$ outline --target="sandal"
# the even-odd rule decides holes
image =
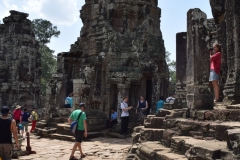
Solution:
[[[79,159],[73,156],[68,159],[70,160],[77,160]]]
[[[87,156],[84,154],[80,156],[82,157],[80,158],[83,158]]]

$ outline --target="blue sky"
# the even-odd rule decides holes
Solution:
[[[85,3],[85,0],[0,0],[0,20],[9,15],[9,10],[16,10],[24,12],[29,13],[29,20],[40,18],[50,20],[53,24],[58,26],[58,28],[61,32],[60,38],[53,38],[51,42],[48,46],[52,49],[55,50],[55,54],[62,52],[66,52],[70,50],[70,45],[76,41],[80,34],[80,30],[82,26],[81,18],[80,20],[79,15],[80,15],[79,11]],[[171,53],[170,59],[175,60],[176,46],[176,33],[186,31],[186,15],[188,10],[192,8],[199,8],[206,13],[208,18],[212,18],[211,8],[210,7],[209,0],[158,0],[158,6],[162,9],[161,22],[161,30],[163,34],[163,38],[165,42],[165,49]]]

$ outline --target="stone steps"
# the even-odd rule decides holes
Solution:
[[[57,132],[57,128],[52,128],[47,127],[43,128],[35,128],[35,131],[38,135],[43,136],[48,136],[49,135]]]
[[[166,129],[162,129],[148,128],[142,128],[140,131],[140,137],[141,141],[161,141],[163,137],[163,131]]]
[[[144,142],[140,144],[133,147],[134,149],[130,152],[133,152],[134,153],[129,155],[128,155],[127,159],[131,160],[136,159],[143,159],[160,160],[187,160],[186,156],[176,153],[172,152],[171,149],[164,146],[159,142],[157,141],[153,141],[155,142]],[[133,154],[135,153],[136,153],[135,156]]]
[[[193,137],[197,139],[215,139],[223,141],[226,141],[227,139],[225,132],[229,129],[231,129],[240,128],[240,123],[238,122],[226,122],[206,121],[200,121],[189,119],[178,118],[176,119],[169,119],[165,121],[166,125],[166,129],[169,129],[175,131],[175,134],[184,136],[188,136]]]
[[[141,159],[172,160],[202,160],[223,159],[233,159],[233,152],[227,149],[227,145],[226,142],[219,141],[215,140],[201,140],[195,139],[191,137],[181,136],[175,136],[171,138],[171,144],[169,148],[168,148],[160,143],[162,142],[157,141],[147,142],[143,142],[140,144],[133,146],[130,154],[136,154],[136,158],[131,155],[132,159],[137,159],[137,158]]]
[[[147,120],[145,120],[144,125],[145,128],[156,128],[163,129],[164,127],[163,122],[164,124],[164,117],[150,117],[152,118],[147,118]]]

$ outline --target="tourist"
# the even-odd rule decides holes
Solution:
[[[124,97],[123,102],[121,104],[121,111],[122,109],[121,118],[121,135],[127,135],[128,126],[129,120],[129,109],[130,111],[133,107],[132,106],[128,107],[127,101],[128,103],[128,97]]]
[[[38,119],[38,115],[36,111],[36,107],[35,109],[34,107],[30,117],[32,125],[30,132],[32,132],[30,133],[34,132],[36,125],[36,123]]]
[[[73,103],[71,102],[73,101],[72,98],[73,93],[71,93],[71,95],[70,93],[68,97],[66,97],[65,102],[65,106],[63,107],[68,108],[72,108]]]
[[[76,160],[79,158],[75,158],[74,155],[75,152],[78,146],[81,156],[81,158],[84,158],[85,156],[82,151],[81,144],[83,139],[83,135],[85,137],[87,137],[87,127],[86,116],[85,112],[84,112],[86,108],[84,103],[80,103],[79,108],[71,113],[70,118],[69,116],[68,121],[70,124],[75,120],[77,120],[79,115],[80,115],[77,126],[75,137],[75,143],[73,147],[72,152],[70,156],[70,160]],[[81,112],[81,116],[80,114]]]
[[[159,109],[163,108],[164,104],[164,97],[162,96],[160,96],[160,100],[156,103],[156,115],[158,113]]]
[[[28,130],[28,121],[30,117],[30,113],[29,115],[28,110],[27,108],[24,108],[24,112],[22,114],[20,118],[20,124],[21,122],[23,129],[23,133],[24,131],[27,132]]]
[[[166,99],[166,103],[169,104],[174,104],[175,98],[174,99],[174,94],[172,92],[169,97]]]
[[[114,108],[111,108],[111,115],[110,120],[109,118],[106,122],[106,127],[108,128],[112,128],[113,124],[119,123],[117,121],[117,113]]]
[[[17,133],[16,121],[13,119],[9,117],[9,109],[7,106],[3,106],[1,109],[1,113],[2,115],[0,118],[0,156],[2,159],[3,160],[11,160],[12,158],[12,134],[16,144],[15,149],[19,149],[19,145]]]
[[[21,112],[22,112],[21,110],[21,106],[17,105],[15,110],[13,112],[13,118],[16,122],[16,124],[17,126],[20,122]]]
[[[139,99],[138,104],[136,110],[136,114],[138,114],[138,122],[140,122],[140,125],[143,125],[144,119],[147,115],[148,103],[144,98],[144,96],[140,96],[140,101]]]
[[[209,81],[211,81],[213,86],[214,92],[215,97],[214,102],[219,102],[220,100],[219,98],[220,94],[220,90],[218,82],[220,73],[221,63],[221,46],[217,43],[215,42],[213,45],[213,49],[210,50],[210,74]],[[214,54],[212,53],[214,50]]]

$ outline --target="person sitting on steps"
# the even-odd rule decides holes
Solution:
[[[72,102],[73,100],[72,99],[73,93],[69,94],[69,95],[67,98],[66,96],[65,103],[64,107],[67,108],[72,108],[73,103]]]
[[[106,127],[108,128],[112,128],[113,124],[119,123],[117,121],[117,115],[118,117],[117,113],[114,108],[111,108],[111,118],[110,119],[106,121]]]

